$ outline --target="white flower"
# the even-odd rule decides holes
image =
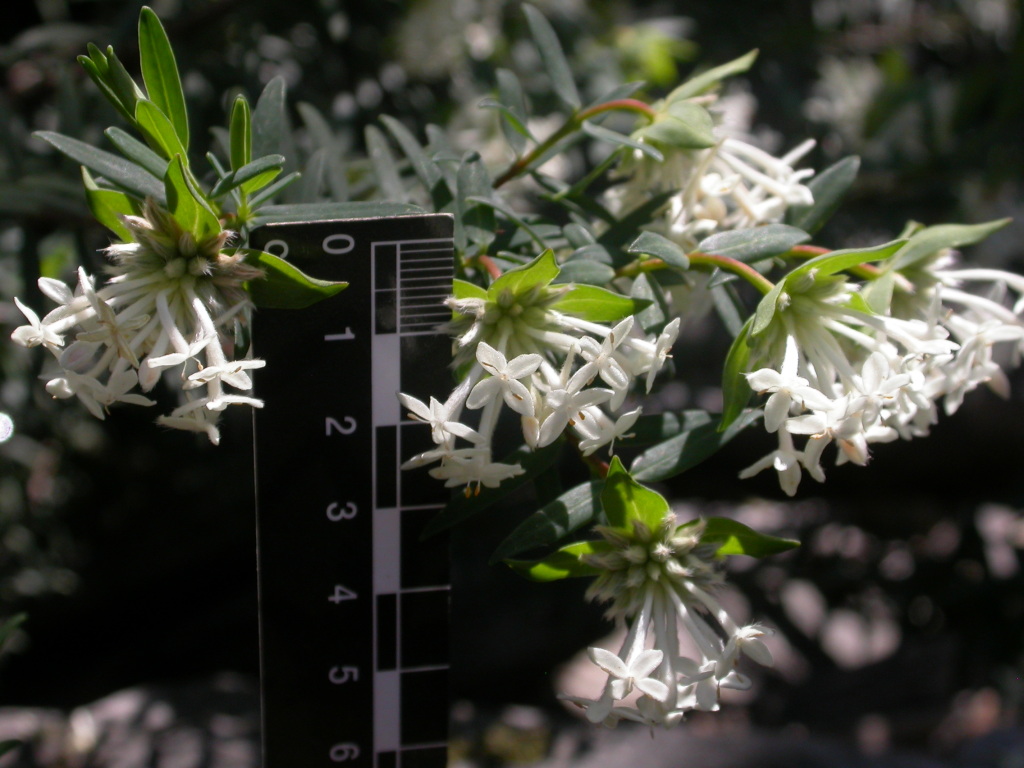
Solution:
[[[63,346],[64,341],[62,336],[40,320],[37,314],[15,297],[15,304],[30,323],[27,325],[18,327],[11,334],[12,340],[25,347],[33,347],[41,344],[53,350]]]
[[[480,408],[487,402],[500,395],[508,407],[523,415],[533,416],[533,400],[528,390],[519,380],[534,373],[540,366],[542,359],[539,354],[523,354],[508,362],[503,354],[484,342],[477,344],[477,358],[480,364],[491,376],[478,382],[469,395],[466,405],[471,409]]]
[[[635,688],[660,701],[668,700],[669,688],[662,682],[650,676],[660,665],[664,656],[663,651],[652,649],[643,651],[625,661],[617,655],[599,647],[592,647],[587,650],[591,660],[612,678],[609,688],[613,699],[618,700],[625,698]]]

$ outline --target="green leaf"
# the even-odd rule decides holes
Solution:
[[[631,431],[631,436],[619,438],[616,442],[622,448],[635,448],[660,443],[682,433],[713,422],[712,415],[703,410],[691,409],[677,413],[671,412],[641,416],[635,423]]]
[[[278,178],[273,182],[262,189],[249,200],[251,210],[260,209],[261,213],[268,208],[263,206],[264,202],[272,198],[280,191],[284,189],[297,180],[301,179],[301,173],[294,171]],[[296,205],[309,205],[301,203]]]
[[[270,205],[262,207],[252,223],[252,229],[263,224],[337,219],[383,217],[424,212],[422,208],[407,203],[367,202],[358,201],[338,203],[331,202]]]
[[[487,290],[475,284],[457,278],[453,280],[453,294],[456,299],[473,298],[487,300]]]
[[[758,55],[759,50],[755,49],[731,61],[708,70],[686,81],[669,94],[666,100],[672,102],[692,98],[713,89],[719,85],[721,81],[729,77],[746,72],[752,66]]]
[[[609,283],[615,276],[615,271],[608,265],[585,258],[571,259],[561,265],[559,274],[553,283],[570,283],[596,285],[600,286]]]
[[[860,158],[856,156],[849,156],[837,162],[812,178],[807,185],[812,193],[814,202],[808,206],[792,206],[787,210],[785,218],[786,223],[812,234],[816,233],[835,212],[856,179],[860,164]]]
[[[86,192],[87,202],[94,217],[102,224],[112,231],[124,242],[131,242],[133,238],[121,217],[125,215],[139,215],[141,207],[138,201],[119,191],[100,188],[84,166],[81,170]]]
[[[114,127],[108,127],[104,132],[107,137],[116,148],[129,160],[142,167],[156,178],[163,179],[168,165],[168,160],[163,158],[144,144],[120,128]]]
[[[689,260],[682,248],[667,238],[655,232],[643,231],[626,250],[630,253],[650,255],[660,259],[667,264],[682,270],[688,270],[690,265]]]
[[[756,307],[749,332],[749,336],[755,336],[761,334],[771,324],[781,296],[786,286],[785,279],[778,281],[768,294],[763,296]]]
[[[421,183],[428,191],[432,191],[437,184],[442,180],[441,172],[428,156],[413,134],[398,120],[388,115],[383,115],[379,118],[405,154]]]
[[[679,149],[700,149],[713,147],[716,143],[713,133],[713,120],[707,109],[701,105],[686,101],[670,103],[665,110],[658,113],[653,123],[636,131],[634,136],[668,147]]]
[[[727,354],[724,365],[722,385],[723,393],[723,410],[719,426],[721,430],[728,428],[744,411],[753,393],[744,374],[750,372],[751,349],[750,336],[756,318],[751,318],[743,326],[735,338]]]
[[[508,142],[518,156],[524,150],[528,141],[537,142],[528,127],[528,110],[526,100],[522,86],[517,76],[509,70],[499,68],[496,72],[499,99],[495,103],[502,113],[502,130]]]
[[[249,292],[257,308],[283,309],[301,309],[315,304],[340,292],[348,286],[348,282],[320,280],[307,275],[290,263],[272,254],[252,249],[241,249],[246,255],[247,261],[263,269],[266,276],[262,279],[251,281],[248,285]]]
[[[702,543],[721,543],[716,552],[717,556],[734,555],[747,555],[759,558],[781,553],[800,546],[800,541],[777,537],[760,533],[733,519],[717,517],[712,517],[705,520],[705,528],[701,538]]]
[[[89,144],[54,132],[40,131],[35,134],[78,163],[127,191],[135,194],[142,198],[149,196],[162,203],[166,200],[163,183],[137,165],[116,155],[96,148]]]
[[[383,133],[375,125],[368,125],[364,132],[368,155],[373,167],[375,176],[381,195],[386,199],[393,202],[405,202],[409,199],[401,179],[401,176]]]
[[[783,224],[768,224],[760,227],[728,231],[712,235],[699,243],[696,249],[703,253],[723,256],[745,262],[752,262],[778,255],[789,251],[793,246],[807,241],[811,238],[808,233],[798,228]]]
[[[905,269],[945,248],[957,248],[978,243],[1011,222],[1010,217],[974,225],[944,224],[925,228],[913,234],[896,255],[891,264],[884,267],[893,270]]]
[[[251,153],[256,157],[274,154],[279,154],[289,157],[289,146],[291,130],[287,112],[286,93],[287,89],[286,82],[282,76],[276,76],[267,83],[258,99],[252,114]]]
[[[500,543],[490,559],[491,564],[529,550],[553,545],[574,531],[594,521],[600,505],[600,486],[596,483],[584,483],[573,488],[529,516]]]
[[[634,477],[638,480],[650,482],[659,481],[678,475],[696,466],[711,456],[748,426],[761,417],[760,411],[747,411],[732,421],[728,428],[720,431],[715,423],[707,423],[682,432],[678,435],[644,452],[633,461],[631,468]]]
[[[520,575],[537,582],[548,582],[573,577],[591,577],[599,575],[600,570],[581,561],[581,557],[588,554],[599,554],[609,551],[610,545],[602,540],[579,542],[565,546],[547,557],[537,561],[505,560],[506,564]]]
[[[229,150],[231,169],[237,171],[252,161],[252,118],[250,106],[246,98],[240,94],[234,99],[229,124]]]
[[[0,756],[2,756],[21,746],[22,742],[15,740],[5,740],[0,743]]]
[[[176,155],[170,163],[164,180],[167,203],[167,207],[177,223],[185,230],[193,234],[198,242],[221,231],[219,219],[202,195],[180,155]]]
[[[488,297],[496,302],[502,294],[507,291],[514,297],[535,287],[546,287],[558,275],[559,269],[552,251],[548,249],[527,264],[507,271],[494,281],[488,290]]]
[[[592,137],[622,147],[627,147],[638,150],[658,162],[662,162],[665,158],[660,151],[649,143],[639,141],[631,137],[606,128],[586,120],[581,123],[581,129]]]
[[[640,312],[635,313],[635,318],[645,334],[660,333],[672,317],[672,311],[669,306],[667,298],[660,284],[646,273],[642,273],[635,278],[631,287],[631,295],[634,299],[648,303]]]
[[[618,456],[613,456],[601,495],[602,506],[610,526],[633,533],[633,522],[639,521],[652,530],[656,530],[669,510],[668,502],[658,493],[641,485],[623,466]]]
[[[485,196],[492,190],[492,183],[488,172],[478,153],[471,152],[461,159],[456,178],[456,218],[455,237],[457,249],[460,241],[465,242],[465,238],[485,248],[494,240],[496,227],[494,213],[492,207],[471,203],[470,199]]]
[[[577,285],[551,306],[554,310],[592,322],[601,323],[616,323],[642,310],[648,305],[647,301],[624,296],[593,285]]]
[[[903,240],[896,240],[868,248],[859,248],[838,250],[827,253],[805,262],[787,274],[779,284],[785,284],[787,290],[791,291],[801,278],[813,272],[816,278],[825,277],[860,265],[884,260],[901,249],[907,241]]]
[[[148,6],[141,9],[139,20],[139,38],[141,71],[149,99],[169,120],[183,149],[186,153],[189,145],[189,133],[186,103],[174,54],[166,33],[157,15]]]
[[[248,194],[267,185],[281,172],[285,159],[282,155],[269,155],[257,159],[233,171],[218,181],[211,191],[211,196],[218,197],[239,186]]]
[[[560,440],[535,451],[524,445],[502,459],[502,463],[520,465],[524,471],[519,475],[502,482],[499,488],[481,488],[480,493],[467,496],[462,493],[455,494],[445,508],[426,525],[421,536],[424,540],[480,512],[507,497],[510,493],[533,479],[556,463],[561,456],[564,442]]]
[[[134,98],[129,106],[122,102],[121,96],[109,81],[109,65],[105,56],[96,46],[89,44],[90,56],[79,55],[76,59],[96,85],[102,94],[130,124],[134,124]]]
[[[539,52],[544,69],[551,81],[554,92],[566,105],[575,110],[580,107],[581,101],[574,80],[572,71],[555,32],[545,17],[535,8],[528,4],[523,4],[523,11],[526,16],[531,35]]]
[[[140,128],[151,147],[168,160],[172,159],[176,155],[187,158],[187,150],[177,134],[176,130],[167,116],[152,102],[147,99],[139,99],[136,105],[136,119]]]

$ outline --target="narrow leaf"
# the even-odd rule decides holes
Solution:
[[[860,158],[856,156],[849,156],[837,162],[812,178],[807,185],[812,194],[814,202],[809,206],[791,206],[786,213],[786,223],[812,234],[816,233],[836,211],[855,180],[860,167]]]
[[[140,63],[144,83],[150,100],[169,120],[183,149],[187,152],[189,144],[189,131],[186,104],[179,74],[173,51],[165,31],[157,15],[147,6],[140,11],[139,26]]]
[[[162,179],[166,172],[168,160],[164,158],[123,130],[116,127],[109,127],[103,132],[111,142],[126,158],[140,166],[152,174],[155,178]]]
[[[1005,218],[975,225],[946,224],[928,227],[917,232],[911,237],[895,256],[892,263],[888,268],[894,270],[904,269],[924,258],[928,257],[945,248],[957,248],[978,243],[1011,222],[1010,218]]]
[[[523,8],[532,36],[541,58],[544,69],[551,81],[554,92],[566,105],[575,110],[580,107],[581,101],[574,80],[572,71],[555,32],[545,17],[535,7],[524,3]]]
[[[445,508],[426,525],[421,536],[426,539],[486,509],[505,498],[514,490],[531,481],[541,473],[554,465],[561,456],[563,445],[563,441],[558,441],[535,451],[524,445],[500,461],[507,464],[519,464],[524,470],[522,474],[504,481],[499,488],[482,488],[479,494],[467,496],[461,492],[454,495]]]
[[[441,180],[441,174],[438,168],[429,158],[423,148],[409,130],[398,120],[388,115],[382,115],[380,119],[402,150],[410,162],[414,171],[421,183],[428,191],[432,191],[437,183]]]
[[[407,202],[408,196],[403,184],[396,164],[384,135],[376,126],[368,125],[364,132],[367,149],[381,195],[386,199],[395,202]]]
[[[729,518],[712,517],[706,519],[704,531],[701,537],[701,543],[721,543],[716,550],[718,556],[733,555],[747,555],[759,558],[781,553],[800,546],[800,541],[777,537],[760,533],[737,521]]]
[[[123,103],[118,92],[109,82],[105,73],[107,66],[105,56],[102,60],[102,65],[98,63],[96,59],[85,56],[80,56],[76,59],[96,85],[102,94],[129,123],[134,125],[134,102],[130,108]],[[100,57],[104,55],[96,49]]]
[[[623,466],[618,456],[613,456],[601,495],[601,499],[604,512],[610,526],[632,533],[634,521],[642,523],[652,530],[656,529],[669,511],[669,505],[663,496],[639,483]]]
[[[649,143],[639,141],[631,137],[606,128],[586,120],[581,125],[582,130],[592,137],[622,147],[627,147],[638,150],[659,163],[664,160],[663,154],[656,148]]]
[[[539,561],[505,560],[506,564],[519,574],[534,581],[547,582],[573,577],[591,577],[599,575],[600,571],[596,568],[585,563],[580,558],[585,555],[607,552],[610,547],[605,541],[582,541],[567,546]]]
[[[689,260],[681,247],[656,232],[644,231],[636,238],[628,248],[629,253],[650,255],[660,259],[670,266],[683,270],[689,269]]]
[[[884,260],[901,249],[907,241],[903,240],[897,240],[867,248],[859,248],[838,250],[827,253],[805,262],[785,276],[780,284],[785,284],[788,290],[804,276],[813,272],[818,278],[834,274],[860,265]]]
[[[593,285],[577,285],[551,306],[553,310],[588,321],[599,323],[616,323],[628,316],[639,312],[648,305],[647,301],[624,296]]]
[[[699,149],[713,147],[716,142],[713,133],[713,121],[710,114],[705,107],[691,102],[681,101],[669,105],[666,111],[660,112],[653,123],[636,131],[633,136],[677,149]]]
[[[141,207],[138,200],[118,191],[100,188],[85,167],[81,168],[88,204],[93,215],[98,221],[112,231],[124,242],[130,242],[134,239],[121,218],[125,215],[139,215]]]
[[[664,480],[678,475],[696,466],[711,456],[748,426],[761,417],[760,411],[749,411],[740,415],[724,431],[719,431],[716,424],[706,424],[682,433],[671,439],[646,451],[635,459],[630,467],[636,480],[651,482]]]
[[[561,271],[553,283],[569,283],[599,285],[605,285],[615,277],[615,271],[608,265],[588,259],[572,259],[561,265]]]
[[[217,182],[211,191],[211,196],[216,197],[224,194],[234,188],[240,186],[247,192],[252,192],[261,188],[272,181],[281,171],[285,158],[280,155],[269,155],[257,159],[231,172]]]
[[[137,165],[114,154],[98,149],[87,143],[54,132],[40,131],[35,134],[78,163],[85,166],[98,175],[130,192],[143,198],[150,196],[162,203],[166,200],[163,183]]]
[[[136,105],[136,119],[150,146],[169,161],[176,155],[187,158],[187,149],[178,136],[175,128],[167,116],[152,102],[147,99],[139,99]]]
[[[807,241],[811,238],[808,233],[798,228],[783,224],[768,224],[760,227],[728,231],[712,235],[699,243],[696,249],[703,253],[723,256],[745,262],[752,262],[778,255],[789,251],[793,246]]]
[[[231,168],[236,171],[240,169],[252,161],[252,117],[249,103],[243,95],[238,95],[233,102],[229,125],[229,151]]]
[[[488,295],[491,300],[497,301],[503,292],[507,291],[514,297],[533,288],[546,286],[558,275],[559,267],[555,261],[553,252],[548,249],[524,266],[514,268],[507,271],[494,281],[488,290]]]
[[[282,309],[302,309],[337,294],[348,286],[348,282],[320,280],[307,275],[290,263],[272,254],[250,249],[244,249],[248,261],[264,270],[265,278],[252,281],[247,286],[255,305],[259,308]]]
[[[281,154],[287,157],[291,156],[288,151],[291,132],[286,106],[286,82],[282,76],[275,76],[267,84],[261,94],[252,113],[252,130],[251,151],[255,158],[271,154]]]
[[[723,396],[723,411],[718,429],[723,430],[729,427],[744,411],[753,393],[744,374],[751,372],[751,354],[750,337],[754,322],[751,318],[743,326],[730,347],[724,365],[722,382]]]
[[[731,61],[708,70],[691,78],[679,86],[667,96],[667,101],[676,101],[690,98],[701,94],[713,89],[723,80],[729,77],[746,72],[752,66],[758,55],[759,50],[755,49]]]
[[[596,483],[584,483],[573,488],[528,517],[501,542],[490,558],[491,564],[532,549],[552,546],[574,531],[593,522],[600,507],[600,485]]]

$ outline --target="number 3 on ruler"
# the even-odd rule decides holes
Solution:
[[[345,416],[341,422],[331,417],[326,417],[325,424],[326,435],[330,436],[335,432],[345,435],[353,434],[357,428],[357,424],[354,418],[350,416]]]

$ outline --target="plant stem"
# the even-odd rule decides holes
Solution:
[[[525,172],[541,157],[559,142],[579,129],[584,121],[606,112],[615,111],[633,112],[642,115],[652,121],[656,114],[655,110],[641,100],[625,98],[602,103],[571,115],[561,127],[525,155],[519,158],[495,180],[493,187],[496,189]]]

